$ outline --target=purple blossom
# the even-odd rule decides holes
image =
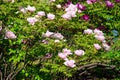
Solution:
[[[72,3],[71,0],[68,0],[67,4],[70,5]]]
[[[120,0],[115,0],[117,4],[118,2],[119,4]]]
[[[88,21],[90,19],[88,15],[86,14],[84,15],[80,18],[86,21]]]
[[[86,10],[86,7],[82,5],[79,3],[78,2],[77,7],[78,9],[83,11]]]
[[[102,30],[105,30],[105,26],[100,26],[96,29]]]
[[[113,8],[114,6],[115,5],[111,2],[107,0],[108,1],[105,1],[107,7],[109,8]]]

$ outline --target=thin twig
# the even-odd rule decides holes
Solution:
[[[25,64],[25,65],[18,70],[14,72],[14,75],[12,76],[10,80],[14,80],[12,79],[24,68],[25,68],[28,63]]]

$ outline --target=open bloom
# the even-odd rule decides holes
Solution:
[[[95,29],[94,32],[95,34],[101,36],[99,35],[103,36],[105,34],[103,32],[97,29]]]
[[[37,23],[38,20],[34,17],[29,17],[28,19],[27,17],[27,22],[28,20],[29,24],[34,25],[36,21]]]
[[[115,5],[111,2],[107,0],[108,1],[105,1],[107,7],[109,8],[113,8],[114,6]]]
[[[58,53],[58,56],[63,59],[66,60],[67,58],[67,54],[62,53]]]
[[[82,50],[75,50],[74,53],[79,56],[84,55],[86,53]]]
[[[48,31],[42,35],[44,36],[42,37],[50,37],[55,33]]]
[[[94,48],[98,50],[102,48],[101,47],[99,44],[94,44]]]
[[[47,17],[49,20],[53,20],[55,17],[55,15],[50,13],[48,15],[47,13]]]
[[[67,14],[63,14],[62,17],[63,18],[66,20],[71,20],[71,15],[66,13]]]
[[[75,61],[73,60],[67,60],[63,63],[67,66],[73,68],[76,66],[75,63]]]
[[[62,34],[60,33],[54,33],[54,35],[52,35],[53,38],[62,39],[64,38]]]
[[[77,12],[77,6],[71,3],[71,4],[67,6],[69,7],[64,10],[67,12],[72,11]]]
[[[105,42],[105,37],[101,35],[95,35],[95,38],[98,40],[103,42],[104,40]]]
[[[37,9],[33,6],[32,8],[29,4],[26,9],[27,10],[31,12],[33,12]]]
[[[71,5],[67,5],[69,6],[65,9],[66,13],[62,15],[62,19],[63,18],[67,20],[71,20],[72,17],[76,17],[77,7],[77,6],[71,3],[69,4]]]
[[[11,31],[6,31],[5,36],[7,39],[16,39],[18,37]]]
[[[92,34],[94,32],[90,29],[88,29],[83,31],[85,32],[83,33],[88,34]]]
[[[40,11],[36,14],[39,16],[45,16],[45,12],[44,11]]]
[[[67,55],[71,55],[72,53],[70,52],[72,51],[66,48],[64,48],[63,51],[63,53]]]

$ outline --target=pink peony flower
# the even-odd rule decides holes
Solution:
[[[94,32],[96,35],[103,36],[105,34],[103,32],[97,29],[95,29]]]
[[[105,42],[105,37],[100,35],[95,35],[95,38],[98,40],[103,42],[104,40]]]
[[[99,44],[94,44],[94,48],[98,50],[102,48],[101,47]]]
[[[34,25],[36,21],[37,23],[38,20],[34,17],[29,17],[28,19],[27,17],[27,22],[28,20],[29,24]]]
[[[5,36],[7,39],[16,39],[18,37],[11,31],[6,31]]]
[[[82,50],[75,50],[74,53],[79,56],[81,56],[85,54],[86,53]]]
[[[71,15],[66,13],[67,14],[63,14],[62,17],[63,18],[66,20],[71,20]]]
[[[72,11],[77,12],[77,6],[71,3],[71,4],[67,6],[69,7],[64,10],[67,12]]]
[[[36,14],[39,16],[45,16],[45,12],[44,11],[40,11]]]
[[[63,53],[67,55],[71,55],[72,53],[70,52],[72,51],[66,48],[64,50],[63,48]]]
[[[85,32],[83,33],[88,34],[92,34],[94,32],[90,29],[88,29],[83,31]]]
[[[61,5],[59,4],[55,6],[59,9],[61,8]]]
[[[31,12],[33,12],[37,9],[33,6],[32,8],[29,4],[26,9],[27,10]]]
[[[75,63],[75,61],[73,60],[67,60],[63,63],[67,66],[73,68],[76,66]]]
[[[67,54],[62,53],[58,53],[58,56],[63,59],[66,60],[67,58]]]
[[[44,34],[43,33],[43,37],[50,37],[55,33],[48,31]]]
[[[108,51],[109,49],[110,51],[110,46],[108,44],[104,43],[102,45],[104,49]]]
[[[56,33],[51,37],[59,39],[63,39],[64,38],[62,34],[60,33]]]
[[[48,15],[47,13],[47,17],[49,20],[53,20],[55,17],[55,15],[50,13]]]

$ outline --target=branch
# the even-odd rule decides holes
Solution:
[[[14,80],[12,79],[24,68],[25,68],[28,63],[25,64],[25,65],[16,71],[15,71],[13,76],[12,76],[10,80]]]
[[[1,80],[2,80],[2,73],[0,69],[0,74]]]

